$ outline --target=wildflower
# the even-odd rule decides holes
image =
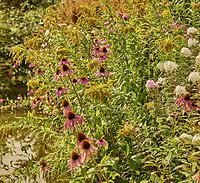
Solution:
[[[159,84],[164,84],[162,85],[166,84],[167,77],[166,79],[166,77],[164,78],[159,78],[156,83]]]
[[[57,80],[59,76],[61,77],[60,73],[60,69],[56,68],[56,69],[53,80]]]
[[[191,37],[188,41],[188,47],[196,46],[198,43],[198,41],[196,39],[192,38]]]
[[[93,54],[99,54],[101,51],[99,47],[95,47],[94,51],[93,49]]]
[[[189,35],[194,34],[199,34],[199,30],[193,27],[189,27],[187,30],[187,34]]]
[[[37,75],[40,75],[44,73],[43,70],[42,72],[40,67],[37,72]]]
[[[87,138],[85,134],[81,132],[78,132],[76,136],[77,142],[77,143],[76,147],[80,147],[81,142],[85,139],[91,142],[96,139],[88,138]]]
[[[191,57],[192,56],[192,52],[187,48],[183,48],[182,47],[181,52],[185,57]]]
[[[70,167],[72,172],[73,172],[73,166],[76,168],[82,165],[81,160],[81,158],[78,152],[74,151],[72,151],[71,156],[71,158],[68,162],[67,166]]]
[[[64,126],[64,130],[66,130],[67,127],[71,127],[69,128],[73,129],[75,125],[77,128],[78,124],[78,122],[81,126],[83,122],[84,123],[83,119],[81,117],[85,116],[86,115],[78,116],[80,115],[75,115],[75,113],[71,111],[68,111],[66,117],[67,115],[67,119],[69,119],[65,122]]]
[[[17,64],[18,66],[20,62],[19,61],[13,60],[13,68],[17,67]]]
[[[110,47],[110,45],[108,43],[107,45],[102,47],[101,50],[102,53],[105,54],[112,54],[112,52],[111,52],[106,49]]]
[[[79,81],[79,83],[83,84],[87,84],[88,83],[88,79],[84,76],[82,76]]]
[[[186,94],[187,92],[185,88],[185,87],[179,85],[175,87],[177,88],[175,90],[176,96],[178,96]]]
[[[95,74],[96,78],[99,78],[100,76],[104,76],[108,75],[108,77],[110,72],[105,70],[103,66],[100,66],[99,71],[98,70]]]
[[[93,153],[96,153],[97,152],[97,148],[91,144],[91,142],[86,139],[84,139],[83,141],[82,139],[81,146],[81,162],[86,162],[86,163],[88,162],[90,157],[93,157]]]
[[[98,62],[102,63],[100,62],[104,61],[107,57],[107,55],[105,54],[100,54],[98,58]]]
[[[27,96],[28,96],[35,92],[35,91],[30,89],[29,91],[27,88]]]
[[[184,142],[187,141],[191,141],[193,137],[192,135],[188,135],[187,133],[184,133],[180,135],[179,138],[180,140]]]
[[[40,163],[39,161],[39,165],[42,169],[41,172],[43,172],[43,175],[49,173],[50,171],[50,167],[48,167],[46,162],[45,161],[41,161]]]
[[[197,55],[195,60],[198,65],[200,65],[200,52],[198,56]]]
[[[0,103],[1,103],[5,100],[2,99],[0,99]]]
[[[69,102],[65,99],[63,99],[62,104],[63,108],[64,106],[63,110],[63,114],[64,116],[68,114],[66,113],[69,111],[71,111],[71,107],[69,106]]]
[[[185,158],[188,154],[188,153],[187,151],[184,155]]]
[[[123,15],[122,17],[124,20],[128,20],[128,16],[127,15]]]
[[[71,64],[66,58],[62,58],[58,65],[59,66],[60,65],[67,64]]]
[[[146,83],[146,86],[148,90],[149,92],[151,88],[155,87],[159,87],[159,85],[152,80],[148,80]]]
[[[165,72],[172,72],[177,69],[178,65],[175,63],[171,61],[168,61],[164,63],[164,68]]]
[[[189,93],[186,93],[184,96],[176,100],[175,105],[177,102],[178,106],[178,107],[182,105],[183,105],[183,110],[188,111],[186,110],[191,110],[192,109],[192,105],[190,101],[190,97]]]
[[[200,108],[200,106],[197,105],[197,101],[195,100],[193,100],[192,102],[192,106],[194,109],[196,113],[198,108],[199,110]]]
[[[163,62],[159,62],[157,65],[157,68],[161,70],[159,71],[164,71],[164,63]]]
[[[17,99],[20,100],[22,99],[21,93],[20,95],[19,93]]]
[[[62,70],[61,75],[64,76],[62,75],[68,76],[68,74],[73,74],[71,73],[76,71],[74,70],[69,68],[69,66],[65,64],[62,64]]]
[[[200,140],[200,135],[198,134],[196,134],[192,139],[192,143],[195,143]]]
[[[200,76],[198,72],[193,72],[189,74],[189,76],[188,80],[192,82],[194,84],[200,80]]]
[[[97,140],[96,143],[97,145],[98,143],[99,147],[103,146],[105,149],[106,145],[106,142],[102,139],[101,138]]]
[[[72,81],[73,85],[74,85],[78,82],[76,78],[73,78]]]
[[[30,65],[28,67],[30,68],[35,66],[35,63],[33,62],[28,64]]]
[[[194,180],[194,183],[200,183],[200,170],[197,174],[192,177],[192,180]]]
[[[57,87],[56,96],[57,96],[63,93],[65,94],[65,91],[69,89],[65,88],[63,88],[60,86]]]
[[[32,109],[34,110],[37,105],[39,101],[38,101],[35,99],[34,99],[29,103],[32,103]]]

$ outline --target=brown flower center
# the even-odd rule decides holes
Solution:
[[[21,97],[21,94],[18,94],[18,97]]]
[[[69,69],[69,67],[65,64],[63,64],[62,67],[63,71],[68,71]]]
[[[13,60],[13,62],[15,65],[17,61],[15,60]]]
[[[99,71],[102,73],[106,72],[104,71],[106,70],[102,67],[104,66],[100,66]]]
[[[42,168],[46,167],[46,165],[47,165],[45,161],[41,161],[40,163],[39,161],[39,166]]]
[[[59,75],[60,70],[57,68],[55,72],[57,76],[58,75]]]
[[[81,142],[82,140],[86,139],[86,135],[84,133],[80,132],[79,131],[76,137],[77,141]]]
[[[190,97],[189,93],[187,93],[183,96],[184,100],[188,101],[189,99],[190,101]]]
[[[33,98],[32,103],[35,104],[36,102],[35,98],[34,100]]]
[[[101,53],[100,58],[103,58],[103,55]]]
[[[63,99],[62,104],[63,107],[65,107],[69,106],[69,102],[65,99]]]
[[[66,61],[66,58],[62,58],[62,61]]]
[[[99,51],[99,47],[95,47],[95,50]]]
[[[57,90],[62,90],[62,88],[63,87],[59,86],[58,85]]]
[[[193,107],[197,106],[196,102],[198,101],[194,100],[192,102],[192,106],[195,106]]]
[[[73,83],[77,83],[77,79],[75,78],[73,78],[72,81]]]
[[[103,139],[100,138],[99,141],[102,142],[103,142]]]
[[[71,159],[76,160],[81,156],[77,153],[79,152],[73,151],[72,151],[71,155]]]
[[[71,111],[68,111],[67,113],[67,117],[69,120],[73,120],[75,117],[75,113]]]
[[[91,147],[91,143],[86,139],[84,139],[81,143],[81,147],[86,150],[90,148]]]
[[[102,50],[103,53],[106,53],[107,51],[106,47],[103,47]]]
[[[84,76],[82,76],[81,79],[84,80],[87,78]]]
[[[39,101],[40,99],[40,97],[38,97],[37,96],[36,101]]]

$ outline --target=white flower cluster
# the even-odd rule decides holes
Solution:
[[[188,80],[195,84],[197,82],[200,80],[200,76],[198,72],[193,72],[189,74],[189,76]]]
[[[180,140],[186,142],[187,141],[188,142],[192,142],[193,144],[197,142],[198,140],[200,143],[200,135],[199,134],[193,135],[195,136],[189,135],[186,133],[184,133],[180,135],[177,140]]]
[[[181,96],[187,93],[186,89],[185,88],[185,87],[179,85],[175,87],[177,88],[175,90],[176,96]]]
[[[187,30],[187,34],[189,35],[194,34],[199,34],[199,30],[193,27],[189,27]]]
[[[196,39],[192,38],[191,37],[188,41],[188,46],[190,47],[195,46],[199,43],[198,42]]]
[[[166,76],[165,78],[161,78],[161,76],[157,81],[156,83],[159,84],[165,85],[167,80]]]
[[[172,72],[178,68],[178,66],[175,62],[169,61],[165,62],[161,62],[157,64],[157,67],[161,70],[159,71]]]
[[[196,64],[200,65],[200,52],[198,56],[196,56]]]
[[[181,49],[181,53],[186,57],[191,57],[192,56],[192,52],[187,48],[185,48],[185,47]]]

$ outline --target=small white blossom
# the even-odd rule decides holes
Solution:
[[[156,83],[159,84],[164,84],[162,85],[166,84],[167,77],[166,79],[166,77],[164,78],[159,78]]]
[[[196,56],[196,64],[200,65],[200,52],[198,56]]]
[[[189,27],[187,30],[187,34],[189,35],[194,34],[199,34],[199,30],[193,27]]]
[[[157,68],[161,70],[159,71],[164,71],[164,63],[163,62],[159,62],[157,65]]]
[[[185,87],[179,85],[175,87],[177,88],[175,90],[176,96],[181,96],[187,93],[186,89],[185,88]]]
[[[191,37],[188,41],[188,46],[190,47],[195,46],[199,43],[198,42],[196,39],[192,38]]]
[[[191,57],[192,56],[192,52],[187,48],[185,48],[185,47],[181,49],[181,53],[186,57]]]
[[[199,81],[200,80],[200,76],[198,72],[193,72],[189,74],[189,76],[188,80],[192,82],[193,83],[195,83]]]
[[[200,140],[200,135],[198,134],[194,136],[192,140],[192,143],[195,143]]]
[[[165,72],[172,72],[178,68],[178,66],[175,62],[169,61],[168,61],[164,63],[164,68]]]
[[[45,32],[45,36],[47,36],[50,32],[51,31],[47,30]]]
[[[188,133],[183,133],[183,135],[182,133],[180,137],[179,135],[179,139],[185,141],[189,141],[193,139],[193,136],[191,135],[186,134]]]

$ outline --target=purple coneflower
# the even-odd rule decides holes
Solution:
[[[83,141],[82,139],[80,150],[81,148],[81,162],[86,162],[86,163],[88,162],[90,157],[93,157],[93,153],[96,153],[97,152],[97,148],[91,144],[91,142],[86,139],[84,139]]]
[[[66,58],[62,58],[58,65],[59,66],[60,65],[67,64],[71,64]]]
[[[178,106],[178,107],[182,105],[183,105],[183,110],[187,111],[188,110],[192,110],[193,107],[190,101],[190,97],[189,93],[186,93],[184,96],[176,100],[175,105],[177,102]]]
[[[72,111],[70,105],[69,107],[69,102],[65,99],[63,99],[62,104],[63,108],[64,106],[63,110],[63,114],[64,116],[67,115],[68,110],[69,111]]]
[[[61,79],[61,74],[59,69],[57,67],[56,69],[53,80],[57,80],[59,76]]]
[[[76,71],[74,70],[69,68],[69,66],[65,64],[62,65],[62,70],[61,75],[64,76],[62,75],[68,76],[68,74],[73,74],[71,73]]]
[[[82,165],[81,160],[81,158],[78,152],[74,151],[72,151],[71,156],[71,158],[68,162],[67,166],[70,167],[72,172],[73,172],[73,166],[76,168]]]
[[[199,107],[196,103],[198,102],[195,100],[192,101],[192,106],[194,109],[196,114],[198,108],[199,109],[200,109],[200,105]]]
[[[39,101],[38,101],[35,99],[34,99],[30,102],[32,105],[32,109],[36,109],[35,108],[37,105]]]
[[[83,140],[86,139],[91,142],[96,139],[88,138],[87,138],[85,134],[81,132],[78,132],[76,136],[77,142],[77,143],[76,147],[80,148],[80,145]]]
[[[97,145],[98,143],[99,147],[103,146],[105,149],[106,145],[106,142],[101,138],[97,140],[96,143]]]
[[[100,63],[107,58],[107,55],[105,54],[100,54],[98,58],[98,62],[100,62]]]
[[[29,96],[33,93],[36,91],[30,89],[29,91],[27,88],[27,96]]]
[[[46,162],[45,161],[41,161],[39,164],[39,165],[42,169],[41,172],[43,172],[43,177],[45,173],[46,174],[50,172],[50,167],[48,167]]]
[[[45,72],[41,71],[40,67],[37,72],[37,75],[40,75],[44,73]]]
[[[19,93],[17,99],[20,100],[22,99],[21,93],[20,95]]]
[[[88,83],[88,79],[84,76],[82,76],[79,81],[79,83],[83,84],[87,84]]]
[[[67,92],[65,91],[69,89],[66,88],[63,88],[60,86],[57,87],[56,96],[57,96],[61,94]]]
[[[93,54],[99,54],[101,51],[99,47],[95,47],[94,51],[93,49]]]
[[[30,63],[28,67],[30,68],[35,66],[35,63],[33,62],[31,63]]]
[[[75,125],[77,127],[79,122],[80,126],[81,125],[85,122],[82,120],[84,119],[80,118],[86,115],[80,115],[82,116],[76,115],[75,114],[75,113],[71,111],[68,111],[66,117],[67,115],[67,119],[69,119],[65,122],[64,126],[64,130],[66,130],[67,126],[68,127],[72,129],[73,129]]]
[[[20,62],[19,61],[13,60],[13,68],[17,67],[17,64],[18,66]]]
[[[153,80],[149,80],[146,82],[146,86],[149,92],[151,88],[155,87],[159,87],[159,85],[155,82]]]
[[[75,78],[73,78],[72,81],[73,85],[74,85],[79,81]]]
[[[110,74],[110,72],[105,70],[103,66],[100,66],[99,71],[98,70],[95,74],[96,78],[99,78],[101,76],[107,76],[105,75],[109,76]]]

